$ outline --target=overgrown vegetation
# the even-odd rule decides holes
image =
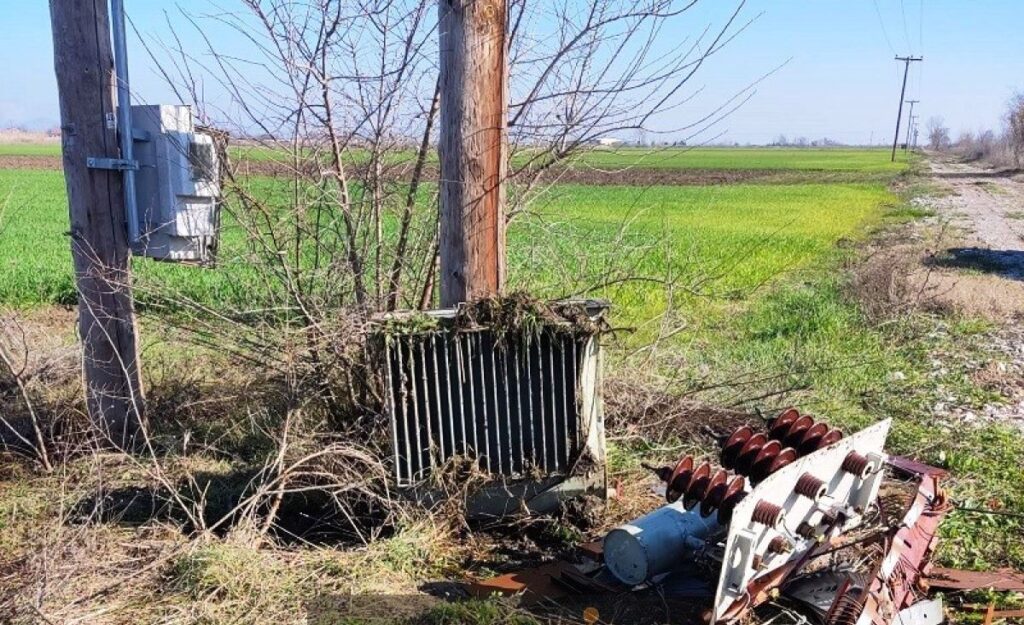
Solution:
[[[648,478],[638,464],[712,449],[707,425],[722,429],[793,403],[849,430],[890,415],[895,421],[890,451],[910,454],[952,470],[951,495],[965,507],[1020,511],[1024,446],[1019,432],[981,420],[969,422],[936,409],[937,403],[979,408],[994,397],[977,379],[979,364],[992,358],[985,341],[990,325],[925,308],[880,306],[869,311],[855,286],[861,243],[880,227],[919,218],[924,213],[873,180],[810,184],[736,184],[719,187],[618,187],[554,186],[511,233],[513,282],[537,296],[594,295],[611,299],[613,327],[635,327],[635,332],[609,334],[611,390],[607,393],[612,477],[625,493],[587,530],[559,517],[508,529],[466,528],[456,509],[395,511],[374,453],[379,440],[353,437],[354,431],[383,430],[373,415],[339,422],[322,395],[305,394],[317,370],[299,357],[307,340],[299,326],[264,344],[265,361],[253,363],[179,329],[181,310],[146,307],[143,329],[154,453],[135,460],[97,455],[79,431],[65,432],[58,474],[44,475],[11,461],[0,492],[0,567],[16,570],[9,597],[35,593],[38,566],[58,585],[38,607],[52,617],[77,616],[105,601],[124,618],[142,620],[183,615],[202,622],[262,622],[328,613],[341,596],[401,592],[420,599],[423,582],[458,578],[466,571],[487,576],[549,555],[651,507]],[[59,173],[0,172],[21,202],[26,182],[59,189],[7,214],[8,231],[21,229],[29,243],[12,252],[5,232],[0,252],[20,282],[2,295],[38,324],[48,313],[52,280],[67,267]],[[945,525],[941,561],[960,566],[1024,565],[1017,518],[955,511]],[[173,284],[205,305],[225,305],[255,288],[227,258],[212,272],[137,261],[142,285]],[[534,618],[500,601],[434,605],[416,600],[415,611],[391,615],[411,623],[528,623]],[[65,396],[50,389],[75,386],[74,369],[30,377],[30,389],[46,419]],[[473,314],[517,328],[536,322],[533,306],[511,302],[507,307],[483,305]],[[363,327],[346,319],[331,319],[329,341],[342,341]],[[105,568],[104,561],[147,562],[153,568]],[[34,545],[65,545],[62,557],[36,551]],[[248,341],[265,341],[271,326],[258,326]],[[735,151],[728,158],[763,158],[756,151]],[[16,615],[32,619],[33,611],[21,600]]]

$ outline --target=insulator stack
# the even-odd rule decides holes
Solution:
[[[755,484],[763,480],[769,475],[794,461],[799,456],[795,450],[783,446],[779,441],[771,440],[764,433],[755,433],[750,427],[744,426],[734,431],[724,444],[721,456],[724,466],[750,478],[751,482]]]
[[[768,438],[779,441],[785,446],[795,449],[799,456],[804,456],[839,441],[843,436],[840,430],[832,428],[827,424],[822,422],[817,422],[810,415],[801,415],[794,407],[784,411],[770,423],[768,434]]]
[[[843,470],[849,473],[862,478],[866,477],[870,468],[870,461],[864,456],[854,451],[850,451],[846,456],[841,466]]]
[[[818,501],[827,494],[828,486],[824,481],[808,473],[805,473],[800,476],[795,486],[795,492],[814,501]]]
[[[702,517],[708,517],[717,511],[718,523],[727,524],[735,507],[746,495],[744,478],[730,473],[724,469],[713,466],[710,462],[704,461],[697,463],[693,457],[688,455],[683,457],[669,473],[666,482],[666,499],[670,504],[682,498],[685,509],[691,509],[699,504]],[[665,470],[655,470],[659,476],[666,474]]]
[[[782,507],[763,500],[756,503],[751,517],[753,521],[771,527],[777,527],[782,520],[783,516],[783,512]]]

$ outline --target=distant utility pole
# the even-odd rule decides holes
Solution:
[[[907,100],[906,103],[910,105],[908,113],[908,123],[905,144],[904,151],[909,150],[910,145],[911,131],[915,117],[913,112],[915,104],[919,102],[919,100]]]
[[[895,158],[899,132],[905,95],[905,92],[910,63],[922,61],[924,57],[912,57],[914,56],[902,57],[896,56],[895,60],[904,62],[905,66],[900,97],[899,104],[896,128],[894,135],[891,160],[894,162]]]
[[[69,204],[71,247],[78,294],[79,331],[83,348],[83,373],[88,412],[94,425],[116,445],[127,447],[134,439],[143,409],[125,219],[122,170],[126,164],[119,153],[115,113],[115,77],[106,0],[51,0],[50,5],[55,70],[59,94],[63,166]]]
[[[506,176],[508,79],[506,38],[507,20],[507,0],[438,0],[440,49],[440,122],[439,126],[440,190],[440,298],[442,307],[450,307],[475,298],[501,293],[506,275],[505,243],[504,182]]]

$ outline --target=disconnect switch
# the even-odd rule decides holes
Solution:
[[[190,107],[183,105],[132,105],[134,152],[139,168],[136,174],[136,208],[141,231],[139,239],[131,245],[135,254],[160,260],[209,264],[215,259],[219,232],[220,192],[218,159],[213,139],[210,135],[195,131]]]

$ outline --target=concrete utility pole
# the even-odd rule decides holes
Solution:
[[[106,0],[51,0],[50,7],[54,52],[54,64],[59,93],[63,163],[70,213],[70,237],[79,302],[79,331],[83,347],[83,375],[88,410],[92,422],[117,446],[128,447],[133,441],[144,409],[136,338],[122,183],[122,166],[115,121],[115,79]]]
[[[505,242],[504,185],[507,149],[507,0],[439,0],[440,72],[440,292],[441,305],[447,308],[475,298],[501,293],[506,275]]]
[[[910,106],[908,113],[908,123],[906,137],[904,147],[904,151],[910,150],[910,144],[911,132],[915,117],[913,112],[915,104],[919,102],[919,100],[908,100],[906,101]]]
[[[894,162],[895,158],[899,132],[905,95],[905,92],[910,63],[922,61],[924,57],[912,57],[914,56],[902,57],[896,56],[895,60],[904,62],[905,66],[899,103],[896,127],[893,143],[891,161]]]

